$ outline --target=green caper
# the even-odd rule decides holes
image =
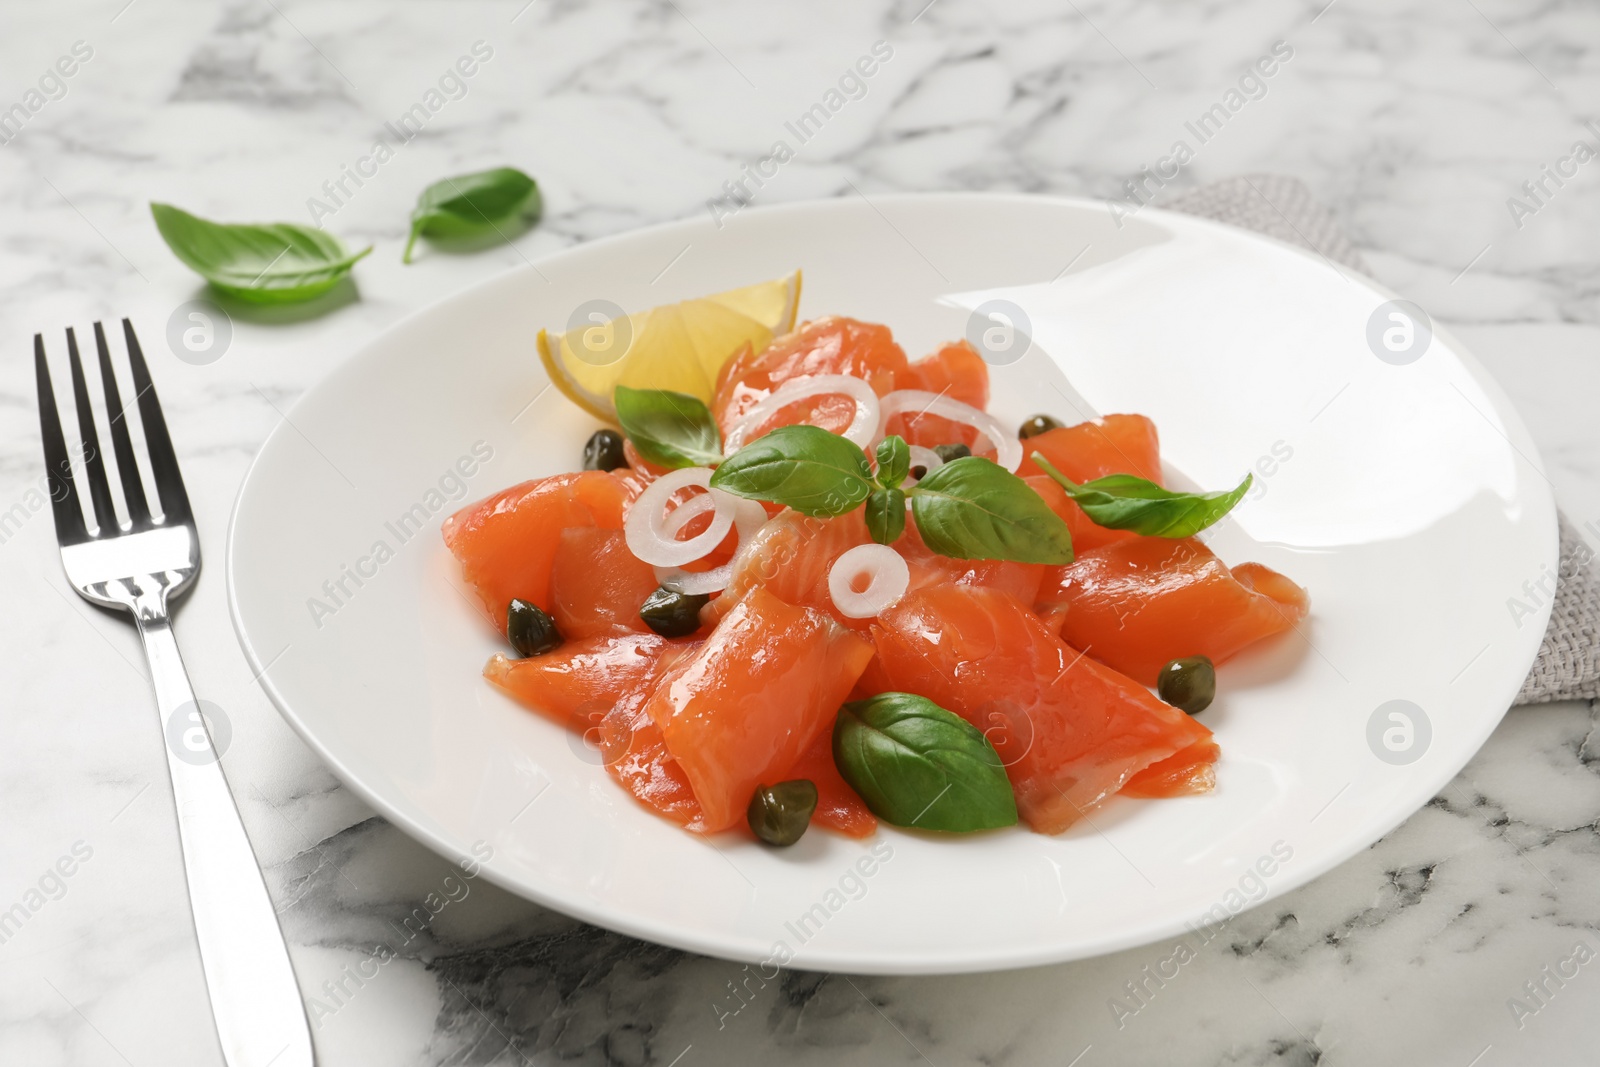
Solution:
[[[1216,680],[1213,662],[1206,655],[1173,659],[1163,667],[1158,675],[1157,690],[1162,700],[1192,716],[1208,708],[1215,697]]]
[[[552,617],[535,604],[519,599],[512,599],[508,608],[507,633],[511,644],[520,656],[527,657],[549,651],[561,645],[564,640]]]
[[[700,626],[699,611],[711,598],[705,594],[687,594],[675,591],[663,586],[654,591],[644,602],[639,613],[642,620],[654,631],[664,637],[681,637],[694,633]]]
[[[750,828],[760,841],[777,846],[788,846],[797,842],[807,829],[818,800],[817,787],[809,780],[799,779],[757,788],[747,811],[747,817]]]
[[[599,429],[589,438],[583,449],[583,470],[609,471],[629,466],[625,457],[623,436],[616,431],[609,429]]]
[[[961,443],[935,445],[932,451],[938,455],[943,462],[948,463],[960,458],[968,457],[972,455],[970,447]]]
[[[1047,414],[1038,414],[1024,421],[1018,429],[1018,438],[1025,439],[1059,428],[1063,425],[1060,421]]]

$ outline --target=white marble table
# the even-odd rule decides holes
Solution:
[[[1515,710],[1458,780],[1390,836],[1323,879],[1237,918],[1170,979],[1149,981],[1171,944],[1059,967],[978,976],[888,979],[793,973],[735,1000],[740,966],[630,941],[521,902],[478,882],[408,941],[396,925],[442,883],[447,867],[347,794],[290,731],[254,684],[227,621],[220,553],[233,496],[253,452],[298,394],[355,346],[415,307],[573,242],[702,211],[880,39],[893,57],[754,197],[754,203],[900,189],[1006,189],[1111,196],[1186,139],[1195,153],[1155,200],[1243,170],[1300,175],[1341,216],[1378,276],[1446,322],[1494,368],[1532,426],[1563,505],[1579,523],[1600,519],[1600,433],[1590,415],[1600,387],[1600,162],[1531,198],[1520,188],[1600,133],[1581,123],[1600,91],[1600,15],[1588,5],[1515,6],[1503,0],[1248,0],[1218,4],[921,0],[769,4],[700,0],[653,3],[101,0],[6,7],[0,15],[0,111],[20,103],[0,153],[0,511],[10,514],[1,545],[0,912],[22,902],[25,916],[0,942],[0,1065],[218,1064],[187,907],[158,729],[133,631],[71,596],[59,570],[48,516],[14,509],[41,476],[29,351],[31,335],[128,313],[146,338],[211,561],[176,622],[198,692],[225,708],[235,734],[224,761],[291,943],[323,1064],[1082,1064],[1578,1064],[1600,1057],[1600,961],[1567,964],[1578,944],[1600,954],[1600,757],[1592,709],[1577,703]],[[377,244],[353,291],[305,312],[238,314],[229,352],[207,367],[180,363],[160,343],[171,311],[203,290],[159,241],[145,204],[163,199],[216,218],[310,220],[308,206],[481,40],[493,54],[389,161],[323,220],[346,241]],[[549,205],[544,223],[509,246],[399,265],[410,203],[427,181],[504,161],[536,174]],[[1221,132],[1199,145],[1186,128],[1281,40],[1293,52]],[[79,63],[60,81],[46,76],[78,43]],[[398,957],[359,975],[379,943]]]

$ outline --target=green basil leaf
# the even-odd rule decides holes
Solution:
[[[1015,797],[999,755],[981,731],[962,718],[920,696],[889,691],[867,700],[845,704],[840,710],[833,732],[833,754],[839,772],[876,815],[892,825],[950,832],[970,832],[1014,825],[1018,819]]]
[[[886,489],[898,489],[908,476],[910,468],[910,457],[909,448],[903,438],[897,435],[891,435],[880,442],[876,450],[878,469],[877,482]]]
[[[309,300],[334,288],[359,259],[371,252],[371,246],[350,255],[338,239],[323,231],[291,223],[259,224],[223,224],[205,220],[167,204],[151,203],[151,211],[162,238],[177,257],[219,290],[242,299],[265,304],[280,304]]]
[[[670,468],[717,465],[723,459],[720,432],[706,405],[697,398],[686,394],[662,390],[640,390],[618,385],[613,391],[613,400],[620,425],[640,455],[653,463]]]
[[[524,222],[536,221],[543,207],[537,181],[516,168],[502,167],[440,180],[424,189],[411,216],[411,230],[402,261],[410,264],[413,247],[419,235],[450,238],[479,237],[494,233],[508,239],[508,230],[517,228]]]
[[[1217,522],[1241,500],[1254,480],[1249,473],[1238,486],[1229,491],[1196,494],[1171,491],[1135,475],[1115,474],[1078,485],[1065,477],[1037,451],[1031,457],[1050,477],[1060,484],[1091,520],[1102,527],[1132,531],[1142,535],[1169,538],[1187,538]]]
[[[889,545],[898,539],[904,531],[906,520],[906,497],[904,492],[898,488],[879,489],[872,492],[865,505],[865,519],[870,535],[877,544]]]
[[[710,486],[747,498],[782,504],[809,516],[836,516],[849,512],[862,503],[874,488],[871,469],[863,452],[852,442],[818,427],[806,425],[788,425],[769,432],[724,460],[710,480]]]
[[[968,456],[946,463],[926,476],[910,492],[913,516],[924,543],[934,552],[955,558],[1008,560],[1029,563],[1062,564],[1073,560],[1070,531],[1064,522],[1025,481],[986,458]]]

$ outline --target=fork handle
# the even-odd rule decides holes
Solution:
[[[184,667],[162,596],[159,603],[142,603],[133,611],[146,652],[163,727],[187,882],[200,956],[218,1034],[227,1067],[312,1067],[314,1061],[306,1015],[275,911]]]

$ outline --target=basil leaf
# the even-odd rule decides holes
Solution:
[[[359,259],[371,252],[371,246],[350,255],[338,239],[321,230],[290,223],[260,224],[223,224],[205,220],[167,204],[151,203],[151,211],[161,236],[177,257],[219,290],[242,299],[265,304],[280,304],[309,300],[334,288]]]
[[[403,256],[403,263],[411,263],[413,245],[419,236],[454,238],[482,237],[493,233],[508,239],[507,229],[517,229],[525,222],[537,221],[542,209],[542,200],[536,181],[516,168],[502,167],[440,180],[424,188],[411,215],[411,230]]]
[[[1191,536],[1217,522],[1241,500],[1254,480],[1250,474],[1232,491],[1196,494],[1171,491],[1135,475],[1115,474],[1079,485],[1068,480],[1039,453],[1034,451],[1032,458],[1050,477],[1060,484],[1091,520],[1102,527],[1131,531],[1147,536],[1182,538]]]
[[[904,532],[906,520],[906,497],[904,492],[897,488],[884,489],[880,488],[872,492],[865,505],[865,519],[868,530],[874,541],[883,545],[893,544]]]
[[[613,391],[613,400],[620,425],[640,455],[653,463],[670,468],[717,465],[723,458],[719,430],[706,405],[694,396],[665,390],[640,390],[618,385]]]
[[[986,458],[969,456],[947,463],[927,475],[910,493],[916,526],[925,544],[934,552],[955,558],[1008,560],[1029,563],[1062,564],[1073,560],[1070,531],[1064,522],[1025,481]]]
[[[788,425],[769,432],[724,460],[710,480],[710,486],[747,498],[782,504],[809,516],[836,516],[849,512],[862,503],[873,489],[872,472],[862,451],[852,442],[818,427],[806,425]]]
[[[876,450],[876,457],[878,465],[877,482],[886,489],[898,489],[909,474],[910,466],[910,457],[909,448],[903,438],[897,435],[891,435],[880,442]]]
[[[833,754],[839,772],[876,815],[892,825],[950,832],[967,832],[1015,825],[1017,818],[1015,797],[1000,757],[985,736],[972,724],[921,696],[890,691],[866,700],[845,704],[840,710],[833,733]]]

